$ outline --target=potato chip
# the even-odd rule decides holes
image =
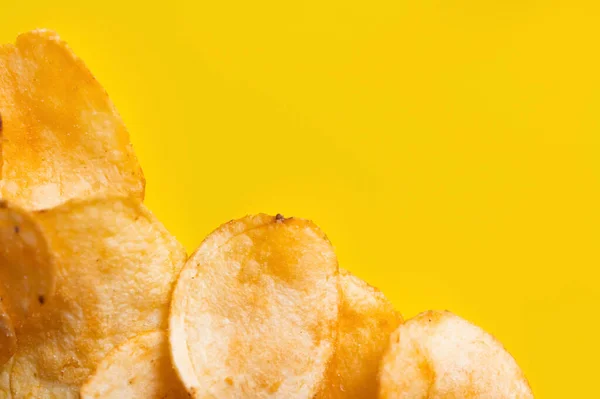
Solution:
[[[335,344],[340,296],[337,260],[331,244],[318,227],[306,220],[258,215],[231,222],[221,227],[206,238],[197,251],[188,261],[176,285],[171,306],[170,321],[170,341],[174,365],[188,391],[195,398],[311,398],[323,382],[325,370],[333,354]]]
[[[81,385],[94,370],[96,366],[114,347],[141,333],[166,328],[170,294],[179,271],[185,262],[186,255],[184,249],[164,227],[143,205],[133,198],[110,198],[73,201],[36,215],[49,244],[49,248],[56,260],[57,270],[56,292],[53,299],[42,312],[32,318],[18,334],[19,343],[10,377],[11,392],[14,398],[77,398]]]
[[[83,386],[81,392],[81,399],[181,399],[189,397],[178,378],[172,366],[166,333],[162,331],[154,331],[131,339],[113,350],[98,366],[95,372]]]
[[[496,339],[480,328],[448,312],[430,311],[419,315],[400,326],[392,336],[390,346],[383,358],[380,382],[380,398],[387,399],[459,398],[470,399],[531,399],[533,395],[526,379],[514,359]]]
[[[377,398],[378,392],[378,375],[380,362],[384,352],[388,345],[390,335],[402,321],[401,315],[397,313],[392,305],[383,293],[347,271],[340,269],[340,278],[342,293],[342,303],[340,309],[338,339],[336,347],[336,352],[327,372],[328,382],[316,397],[317,399],[334,398],[338,399],[347,398]]]
[[[46,239],[33,215],[10,205],[4,201],[0,201],[0,285],[2,289],[2,301],[14,325],[18,328],[28,316],[41,310],[54,294],[56,275],[56,268],[52,257],[48,249]]]
[[[144,199],[144,177],[129,141],[129,135],[121,119],[102,86],[95,79],[83,63],[54,32],[39,30],[23,34],[18,37],[15,45],[0,46],[0,113],[2,120],[2,179],[0,185],[0,196],[26,209],[42,209],[52,207],[73,198],[94,196],[107,193],[132,195]]]

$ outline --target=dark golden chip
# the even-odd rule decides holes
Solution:
[[[2,121],[2,178],[0,182],[0,197],[26,209],[42,209],[55,206],[70,199],[109,194],[132,195],[143,200],[145,183],[143,175],[130,143],[127,130],[105,91],[82,62],[54,32],[40,30],[23,34],[17,38],[16,44],[0,46],[0,113]]]

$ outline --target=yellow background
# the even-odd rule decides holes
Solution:
[[[41,26],[55,29],[71,44],[108,90],[127,123],[147,178],[147,203],[191,251],[209,231],[229,219],[260,211],[313,218],[328,234],[336,246],[341,264],[385,291],[407,317],[430,308],[448,308],[484,327],[502,340],[525,370],[539,398],[588,398],[597,396],[599,275],[600,255],[600,8],[595,1],[472,0],[452,1],[198,1],[136,2],[124,0],[83,1],[0,0],[0,40],[12,41],[17,33]]]

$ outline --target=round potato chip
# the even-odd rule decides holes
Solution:
[[[0,285],[2,289],[1,301],[16,328],[20,327],[27,317],[39,311],[50,300],[55,288],[56,272],[54,261],[48,249],[47,243],[39,225],[32,214],[11,206],[4,201],[0,201]]]
[[[177,282],[172,301],[169,326],[172,355],[175,367],[188,391],[195,398],[311,398],[323,382],[325,370],[333,354],[335,344],[340,297],[337,260],[330,242],[314,224],[305,220],[259,215],[230,222],[208,236],[188,261]]]
[[[327,377],[327,383],[316,397],[318,399],[367,398],[377,398],[378,392],[378,375],[380,362],[384,352],[388,345],[390,336],[402,321],[402,318],[382,292],[345,270],[340,269],[340,278],[342,293],[342,302],[340,310],[338,340],[334,357],[328,368]]]
[[[154,216],[137,199],[113,197],[70,202],[36,215],[49,244],[49,248],[56,260],[57,270],[56,292],[53,299],[41,313],[32,317],[18,334],[19,343],[10,377],[11,391],[14,398],[77,398],[81,384],[87,379],[101,360],[116,346],[141,333],[166,328],[170,295],[178,273],[185,262],[185,250]]]
[[[124,124],[104,90],[83,63],[54,32],[39,30],[20,35],[15,44],[0,46],[0,113],[2,120],[2,179],[0,183],[0,196],[26,209],[42,209],[52,207],[71,199],[107,194],[131,195],[144,199],[144,177],[134,153]]]
[[[154,331],[131,339],[113,350],[98,366],[95,372],[81,388],[81,399],[183,399],[189,397],[178,378],[172,366],[166,333],[162,331]]]
[[[533,395],[526,379],[514,359],[496,339],[480,328],[449,312],[430,311],[419,315],[400,326],[392,336],[390,346],[383,358],[380,382],[380,398],[387,399],[462,398],[467,399],[531,399]]]

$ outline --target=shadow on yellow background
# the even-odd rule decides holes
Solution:
[[[43,26],[59,31],[103,83],[125,119],[148,181],[147,203],[191,251],[209,231],[231,218],[262,211],[315,219],[336,245],[341,264],[385,291],[407,318],[429,308],[448,308],[495,334],[518,359],[539,398],[590,398],[596,391],[598,348],[596,313],[599,305],[600,223],[600,7],[597,2],[512,0],[478,1],[406,1],[202,2],[173,0],[159,5],[130,1],[2,0],[0,39],[8,43],[20,32]]]

